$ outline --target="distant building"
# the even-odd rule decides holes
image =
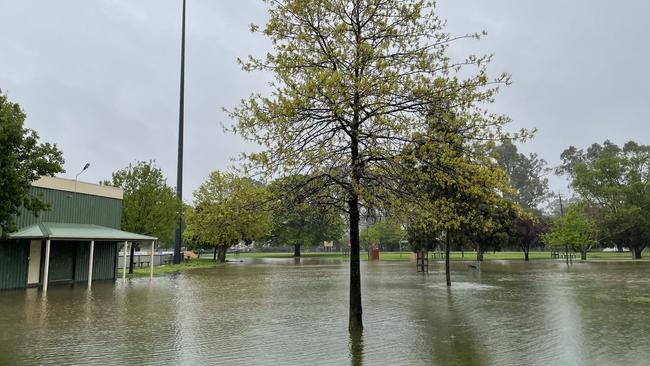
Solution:
[[[8,234],[7,239],[0,239],[0,289],[35,287],[42,287],[46,292],[48,284],[86,282],[90,285],[94,280],[115,280],[117,271],[119,245],[127,241],[139,241],[153,243],[157,238],[126,232],[120,230],[123,192],[120,188],[82,182],[60,178],[43,177],[32,184],[30,194],[38,196],[51,205],[51,210],[42,212],[37,216],[24,209],[16,219],[19,228],[17,232]]]

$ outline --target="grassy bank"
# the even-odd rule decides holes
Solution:
[[[205,268],[212,268],[223,264],[216,263],[211,259],[203,258],[201,259],[195,259],[179,264],[171,264],[158,266],[154,266],[154,275],[157,275],[182,271],[190,269]],[[150,267],[145,267],[141,268],[134,268],[133,274],[127,274],[127,277],[146,277],[150,276]],[[122,278],[122,268],[119,267],[117,277]]]
[[[234,259],[253,258],[293,258],[293,252],[248,252],[250,253],[228,254],[228,258]],[[587,256],[587,260],[632,260],[632,255],[628,252],[623,253],[613,252],[590,252]],[[523,252],[488,252],[484,254],[484,260],[524,260],[524,256]],[[410,252],[380,252],[380,260],[389,261],[409,261],[412,257]],[[336,252],[329,253],[325,252],[303,252],[301,258],[329,258],[346,259],[347,257],[340,253]],[[450,260],[455,261],[472,261],[476,259],[476,253],[469,251],[464,253],[458,252],[450,252]],[[530,251],[529,256],[529,260],[551,260],[550,252]],[[644,251],[644,260],[650,260],[650,252]],[[367,260],[368,257],[366,252],[361,252],[361,260]],[[579,252],[575,255],[579,260]],[[442,258],[433,259],[430,253],[430,259],[435,260]]]
[[[206,256],[206,258],[196,259],[176,265],[176,264],[163,265],[154,267],[154,275],[177,272],[190,269],[203,268],[211,268],[222,265],[213,261],[211,257]],[[237,261],[245,259],[282,258],[288,259],[293,258],[293,252],[251,252],[237,254],[229,253],[226,260]],[[613,252],[590,252],[587,257],[589,261],[632,261],[631,254],[628,252],[623,253]],[[522,252],[489,252],[484,254],[484,261],[499,260],[515,260],[524,261],[524,256]],[[380,261],[408,261],[412,260],[412,256],[410,252],[380,252]],[[315,258],[348,259],[349,257],[337,252],[303,252],[301,258]],[[477,258],[475,252],[451,252],[450,260],[455,261],[473,261]],[[544,260],[551,260],[549,252],[542,252],[536,251],[530,253],[529,257],[531,261]],[[127,277],[146,277],[150,275],[150,270],[148,266],[144,268],[134,268],[134,274],[127,274]],[[643,261],[650,261],[650,252],[645,251]],[[361,252],[361,260],[367,260],[368,257],[366,252]],[[122,269],[119,268],[117,277],[122,278]],[[443,260],[439,257],[434,259],[430,254],[430,260]],[[579,253],[575,256],[579,259]]]

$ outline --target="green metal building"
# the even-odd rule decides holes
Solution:
[[[117,271],[117,258],[120,245],[124,245],[129,241],[152,242],[152,247],[156,238],[122,231],[120,230],[123,191],[118,188],[75,181],[61,178],[44,177],[33,183],[30,194],[38,196],[51,205],[51,209],[35,215],[25,210],[15,219],[20,229],[0,241],[0,290],[5,289],[32,287],[42,287],[45,292],[50,284],[85,282],[90,286],[93,280],[115,280]]]

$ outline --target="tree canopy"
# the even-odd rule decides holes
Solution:
[[[522,207],[527,212],[538,211],[539,206],[549,197],[548,178],[544,177],[548,170],[546,160],[539,158],[537,154],[533,153],[526,155],[519,153],[517,147],[509,141],[506,141],[493,149],[493,154],[498,164],[505,172],[509,178],[510,184],[513,189],[512,193],[506,193],[506,197]]]
[[[471,55],[464,59],[453,60],[446,52],[453,42],[465,38],[480,38],[480,33],[456,37],[444,32],[444,21],[437,17],[433,2],[421,0],[343,1],[326,0],[314,2],[298,0],[269,1],[269,19],[264,27],[253,26],[252,31],[260,31],[271,40],[274,50],[262,58],[251,57],[241,64],[246,71],[265,70],[275,75],[271,95],[253,95],[229,113],[237,121],[233,129],[244,137],[261,145],[262,151],[248,155],[250,166],[271,175],[307,175],[325,189],[312,195],[322,204],[334,204],[346,211],[349,217],[351,250],[350,267],[350,331],[362,330],[362,314],[359,265],[359,205],[373,205],[387,197],[386,191],[395,188],[394,164],[399,164],[398,156],[413,137],[427,129],[427,116],[432,107],[442,106],[453,111],[464,123],[460,133],[477,138],[490,138],[501,134],[503,125],[510,121],[507,117],[489,113],[484,106],[493,100],[499,86],[510,82],[506,73],[491,79],[486,73],[490,57]]]
[[[241,241],[252,241],[268,236],[271,228],[270,210],[267,206],[270,201],[268,190],[262,185],[248,178],[238,176],[233,173],[223,173],[215,170],[208,178],[194,193],[194,208],[187,211],[185,219],[186,225],[184,235],[189,240],[193,240],[215,248],[219,251],[218,261],[224,262],[227,248]]]
[[[557,173],[566,174],[571,178],[571,186],[579,197],[586,201],[594,210],[598,210],[599,214],[593,216],[601,233],[599,236],[602,242],[615,244],[620,247],[629,247],[635,258],[641,258],[641,253],[650,240],[650,146],[642,145],[632,141],[626,143],[622,148],[608,140],[601,144],[593,144],[585,151],[570,147],[563,152],[561,156],[563,163]]]
[[[181,204],[177,201],[174,189],[168,185],[161,169],[152,161],[147,162],[139,161],[113,173],[110,181],[103,181],[104,184],[122,188],[124,192],[122,207],[122,222],[121,226],[123,230],[139,233],[156,237],[162,243],[171,243],[174,233],[176,216]]]
[[[63,167],[64,161],[62,153],[57,149],[56,144],[44,143],[39,143],[39,137],[37,132],[24,126],[26,115],[19,105],[10,101],[0,89],[0,236],[15,230],[15,216],[20,213],[20,209],[24,208],[36,214],[48,208],[47,204],[38,197],[29,194],[31,183],[43,176],[53,176],[57,173],[64,172]]]
[[[543,235],[545,243],[554,246],[563,246],[567,245],[576,250],[580,251],[582,255],[582,259],[586,259],[586,253],[593,245],[597,243],[598,231],[594,222],[587,214],[587,203],[576,203],[570,205],[566,210],[564,214],[554,219],[551,223],[549,232]]]
[[[405,232],[400,223],[392,219],[384,219],[368,226],[363,230],[361,232],[361,244],[368,249],[371,246],[378,245],[384,250],[397,250],[400,246],[400,241],[405,238]]]

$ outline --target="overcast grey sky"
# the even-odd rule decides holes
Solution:
[[[163,168],[170,184],[175,186],[178,101],[181,0],[0,0],[0,88],[27,111],[26,125],[38,131],[44,141],[56,142],[65,154],[67,172],[61,176],[73,178],[87,161],[92,165],[79,179],[94,182],[110,177],[111,172],[137,160],[154,160]],[[455,34],[486,30],[489,36],[480,41],[465,41],[454,46],[454,54],[495,53],[492,71],[512,73],[514,84],[502,92],[492,110],[510,115],[513,119],[512,129],[538,127],[536,138],[520,147],[524,152],[536,152],[552,165],[558,165],[560,152],[571,144],[582,148],[608,138],[619,144],[631,139],[649,145],[650,85],[650,21],[650,1],[537,0],[439,0],[439,14],[448,20],[448,30]],[[265,7],[261,0],[188,0],[187,25],[184,199],[190,200],[192,192],[213,169],[226,169],[239,152],[254,148],[237,137],[223,132],[220,123],[231,123],[220,108],[234,106],[243,96],[267,89],[268,76],[241,72],[235,58],[267,51],[269,42],[248,32],[248,23],[264,23]],[[566,191],[566,182],[552,177],[552,189]]]

